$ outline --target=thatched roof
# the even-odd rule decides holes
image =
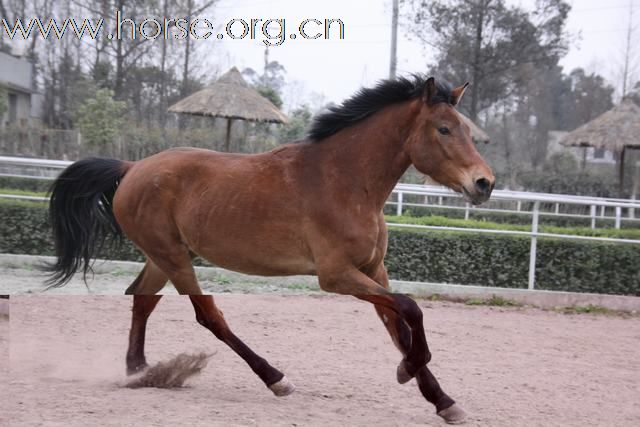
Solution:
[[[640,107],[633,102],[630,98],[624,98],[620,104],[571,132],[560,141],[561,144],[567,146],[576,146],[602,148],[609,150],[618,152],[622,151],[623,147],[640,148]]]
[[[262,122],[287,123],[288,119],[274,104],[248,85],[236,67],[233,67],[213,84],[183,99],[168,108],[168,112],[207,116]]]
[[[476,143],[489,143],[490,141],[488,134],[462,113],[458,112],[458,113],[466,124],[469,126],[471,132],[472,140]]]

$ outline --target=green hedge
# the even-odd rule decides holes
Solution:
[[[33,255],[54,255],[54,248],[51,233],[48,223],[46,204],[39,202],[17,201],[9,201],[0,199],[0,237],[0,253],[28,254]],[[99,257],[110,259],[119,260],[144,261],[144,257],[131,242],[127,241],[117,250],[103,250]],[[105,247],[111,246],[108,241]]]
[[[0,177],[0,188],[7,189],[12,189],[36,192],[47,192],[51,186],[53,182],[52,180],[37,179],[16,177]]]
[[[437,231],[413,232],[390,230],[389,247],[386,262],[390,277],[402,280],[440,282],[514,288],[526,288],[528,280],[530,241],[529,237],[479,234],[474,233]],[[538,239],[536,266],[536,289],[617,294],[640,295],[640,249],[637,245],[551,239]]]
[[[386,262],[391,278],[401,280],[439,282],[518,288],[527,288],[530,241],[528,237],[478,234],[463,232],[430,231],[424,232],[392,230],[389,237],[389,247]],[[536,288],[541,289],[617,294],[640,295],[640,248],[636,245],[548,239],[539,239],[536,269]],[[49,229],[46,223],[46,211],[43,203],[0,201],[0,253],[13,253],[50,255],[54,252]],[[105,258],[123,260],[143,260],[143,256],[128,242],[118,250],[101,254]]]

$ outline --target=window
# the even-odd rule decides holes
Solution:
[[[11,123],[15,123],[17,118],[17,95],[14,93],[9,93],[8,100],[9,98],[8,118],[8,122]]]
[[[595,148],[593,154],[593,158],[596,159],[604,159],[605,157],[606,149],[602,148]]]

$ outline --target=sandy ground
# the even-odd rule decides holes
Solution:
[[[401,386],[395,383],[395,369],[399,356],[369,305],[347,296],[218,295],[217,299],[235,333],[297,384],[297,392],[285,398],[274,397],[238,356],[196,323],[190,304],[184,297],[166,296],[150,319],[147,340],[147,358],[153,363],[183,352],[216,352],[202,374],[190,380],[185,388],[171,390],[122,388],[131,301],[129,297],[26,295],[11,298],[11,389],[6,416],[14,426],[159,425],[264,425],[303,426],[314,425],[378,425],[382,426],[443,425],[431,406],[421,398],[414,381]],[[428,337],[434,357],[430,365],[445,389],[471,414],[470,426],[640,426],[640,318],[561,314],[533,309],[508,309],[422,301]]]
[[[9,345],[10,341],[9,334],[10,329],[9,324],[8,317],[0,312],[0,397],[0,425],[8,425],[8,419],[7,414],[9,407],[9,403],[7,397],[9,394]],[[5,304],[8,300],[0,300],[0,304]]]

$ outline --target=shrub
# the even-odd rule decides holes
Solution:
[[[13,177],[0,177],[0,188],[5,189],[12,189],[36,192],[47,192],[54,181],[50,180],[46,180],[25,178]]]
[[[391,278],[402,280],[440,282],[513,288],[527,288],[528,279],[530,241],[529,237],[478,234],[462,232],[429,231],[421,233],[391,230],[389,237],[389,246],[386,263]],[[640,251],[636,245],[538,238],[536,265],[536,289],[617,294],[640,295]]]
[[[121,129],[124,123],[123,117],[126,107],[126,102],[115,100],[113,91],[106,89],[98,89],[94,96],[86,99],[79,107],[76,113],[77,124],[89,146],[97,148],[99,152],[106,151],[108,146],[113,143],[117,134]]]

